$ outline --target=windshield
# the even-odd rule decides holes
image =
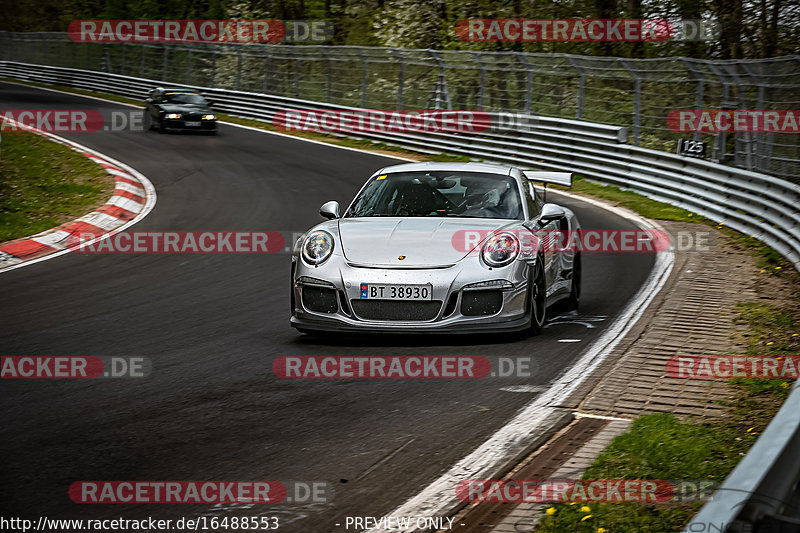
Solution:
[[[162,101],[162,102],[166,102],[178,104],[184,104],[207,105],[206,100],[200,95],[196,93],[178,92],[166,92]]]
[[[506,175],[463,172],[434,171],[430,172],[409,172],[393,173],[374,177],[358,196],[344,217],[377,217],[382,216],[405,217],[459,217],[505,219],[521,219],[523,215],[518,187],[514,179]]]

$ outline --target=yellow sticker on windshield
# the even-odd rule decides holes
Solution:
[[[386,178],[388,176],[386,175],[382,175],[375,178],[378,180],[382,180]]]

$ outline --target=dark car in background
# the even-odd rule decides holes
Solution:
[[[149,127],[154,128],[161,132],[170,131],[200,131],[215,134],[217,129],[216,122],[216,115],[212,110],[209,103],[200,93],[191,90],[176,88],[156,88],[151,90],[146,101],[146,111]]]

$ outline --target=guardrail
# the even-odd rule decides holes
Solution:
[[[626,128],[580,121],[529,115],[514,115],[518,127],[513,130],[495,130],[472,133],[361,132],[346,136],[377,141],[423,152],[461,154],[474,158],[548,170],[571,171],[601,182],[616,185],[692,211],[759,239],[785,256],[800,270],[800,186],[771,176],[625,144]],[[760,520],[781,522],[781,514],[797,513],[800,501],[797,487],[800,473],[797,463],[787,459],[800,445],[800,389],[796,386],[789,399],[746,457],[728,478],[716,495],[688,527],[707,527],[688,531],[726,531],[712,528],[720,524],[749,523]],[[92,71],[4,61],[0,61],[0,76],[48,83],[115,94],[143,101],[151,88],[172,83]],[[269,121],[280,111],[297,110],[368,111],[361,109],[263,94],[199,87],[190,87],[204,93],[219,111],[241,117]],[[503,114],[493,113],[491,119],[501,119]]]

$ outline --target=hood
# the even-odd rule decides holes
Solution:
[[[463,237],[465,231],[479,231],[481,236],[490,231],[509,225],[509,221],[500,219],[459,219],[432,217],[377,217],[367,218],[339,219],[339,236],[343,252],[347,260],[354,263],[384,266],[407,267],[454,265],[469,253],[465,246]],[[401,261],[398,256],[406,256]]]

